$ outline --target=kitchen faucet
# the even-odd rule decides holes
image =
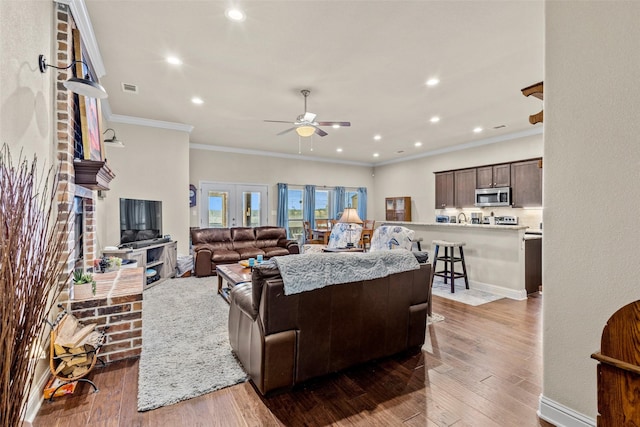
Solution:
[[[468,223],[466,222],[468,221],[465,213],[463,212],[462,212],[458,214],[457,219],[458,223],[461,223],[460,218],[460,216],[463,216],[464,218],[464,223]]]

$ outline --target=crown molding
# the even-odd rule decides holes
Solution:
[[[439,149],[428,151],[423,153],[397,159],[380,162],[375,164],[375,166],[382,166],[391,164],[400,163],[416,159],[444,154],[451,152],[453,152],[501,142],[513,140],[535,135],[543,134],[543,126],[538,126],[522,131],[473,141]]]
[[[68,6],[79,31],[90,62],[98,78],[106,75],[106,71],[91,22],[84,0],[56,0],[57,3],[64,4]]]
[[[306,156],[298,154],[294,154],[278,153],[266,151],[247,149],[236,148],[224,146],[219,146],[203,144],[190,143],[188,148],[209,151],[225,152],[239,154],[253,155],[271,157],[311,161],[358,166],[369,167],[374,167],[372,163],[332,159],[316,157]]]

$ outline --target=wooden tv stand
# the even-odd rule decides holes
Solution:
[[[138,267],[143,267],[145,271],[152,268],[158,272],[159,279],[145,285],[144,289],[147,289],[168,279],[176,277],[177,255],[177,241],[171,241],[165,243],[155,244],[137,249],[127,248],[103,251],[103,256],[115,256],[123,259],[127,259],[136,261]]]

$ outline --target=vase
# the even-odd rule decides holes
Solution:
[[[92,289],[92,283],[73,283],[73,300],[83,300],[93,298],[94,296]]]

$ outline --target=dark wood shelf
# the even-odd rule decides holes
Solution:
[[[115,178],[115,175],[104,161],[74,159],[75,179],[75,184],[94,190],[109,190],[109,184],[112,179]]]

